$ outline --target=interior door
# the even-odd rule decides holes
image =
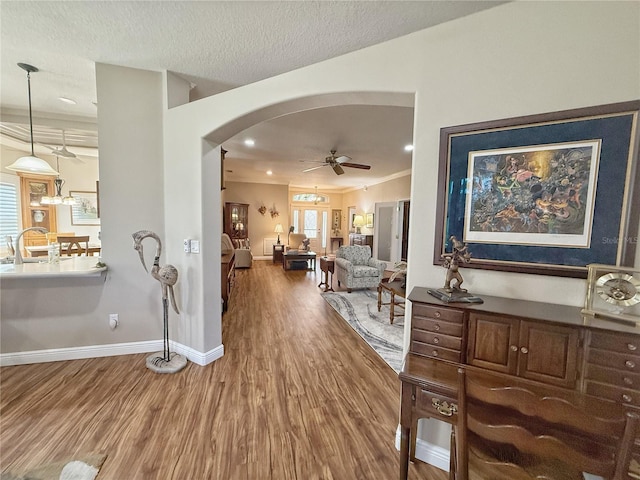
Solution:
[[[387,262],[394,263],[397,261],[394,254],[394,248],[396,216],[395,212],[397,205],[393,202],[386,202],[375,204],[375,220],[374,229],[375,227],[374,240],[375,244],[374,255],[377,259]]]

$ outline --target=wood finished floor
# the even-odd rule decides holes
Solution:
[[[103,452],[108,454],[97,480],[169,479],[178,480],[220,479],[229,480],[305,480],[398,479],[399,452],[394,448],[399,406],[399,381],[394,371],[347,325],[319,295],[320,272],[286,271],[268,261],[255,261],[251,269],[238,271],[229,310],[223,317],[224,357],[204,367],[189,363],[181,373],[158,375],[145,368],[145,354],[8,367],[0,368],[0,471],[18,471],[86,453]],[[446,480],[445,472],[420,462],[410,465],[410,480]]]

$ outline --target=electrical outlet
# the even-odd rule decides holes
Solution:
[[[198,254],[200,253],[200,244],[199,240],[191,240],[190,244],[191,248],[191,253]]]
[[[191,251],[191,241],[188,239],[184,239],[183,244],[183,249],[185,253],[190,253]]]
[[[116,328],[119,324],[119,316],[116,312],[116,314],[109,314],[109,323],[110,327],[112,330]]]

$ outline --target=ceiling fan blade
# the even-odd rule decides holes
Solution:
[[[372,167],[369,165],[360,164],[356,163],[351,163],[345,162],[340,164],[341,166],[345,167],[361,169],[366,170],[368,170]]]
[[[342,156],[335,158],[335,161],[338,163],[342,164],[351,160],[351,158],[343,155],[344,156]]]
[[[327,165],[325,164],[317,166],[308,168],[302,171],[304,173],[312,171],[323,167]]]
[[[341,175],[344,174],[344,171],[340,165],[341,164],[335,163],[334,163],[331,165],[334,171],[337,175]]]

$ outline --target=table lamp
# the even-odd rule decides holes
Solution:
[[[281,243],[279,234],[284,232],[282,225],[283,224],[277,223],[279,224],[276,224],[274,232],[277,233],[278,233],[277,244],[280,245]]]
[[[364,219],[363,215],[355,215],[353,222],[353,224],[356,228],[356,233],[360,234],[361,232],[361,227],[365,225]]]

